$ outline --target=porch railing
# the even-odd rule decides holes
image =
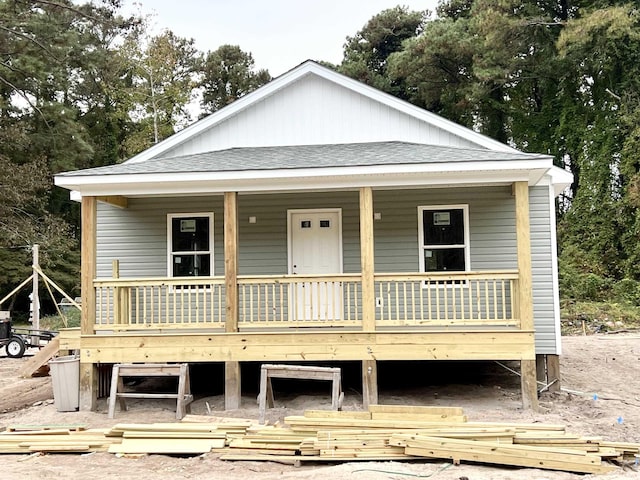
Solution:
[[[455,273],[375,274],[376,305],[376,326],[470,326],[474,325],[519,326],[519,317],[516,303],[518,275],[516,271]]]
[[[375,273],[376,327],[417,327],[520,326],[517,300],[518,276],[516,271],[486,271],[458,273]],[[189,328],[224,329],[226,308],[224,277],[198,277],[194,278],[108,279],[95,281],[97,309],[95,327],[99,330],[179,329]],[[362,320],[362,286],[360,274],[302,276],[289,275],[239,276],[238,281],[239,313],[238,326],[240,330],[253,328],[360,327]]]
[[[198,277],[194,278],[111,279],[94,281],[96,292],[96,329],[120,330],[152,328],[224,328],[224,277]]]

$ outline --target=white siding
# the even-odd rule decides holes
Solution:
[[[221,123],[214,126],[173,149],[163,153],[161,157],[171,157],[237,147],[247,147],[297,145],[399,141],[458,147],[479,148],[476,144],[431,125],[320,77],[308,74],[293,84]]]

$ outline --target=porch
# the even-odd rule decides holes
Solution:
[[[521,362],[523,406],[536,408],[537,402],[529,215],[529,186],[527,181],[513,182],[518,269],[511,270],[411,273],[374,272],[373,193],[370,187],[359,188],[359,228],[360,272],[336,274],[239,275],[238,192],[224,192],[224,276],[120,278],[118,261],[113,264],[112,278],[96,278],[96,204],[100,201],[127,208],[127,197],[82,197],[83,268],[82,273],[83,311],[81,330],[81,409],[94,408],[98,363],[133,362],[225,362],[226,408],[238,408],[240,399],[240,361],[362,361],[364,404],[377,403],[376,360],[515,360]]]

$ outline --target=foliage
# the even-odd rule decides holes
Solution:
[[[561,329],[563,335],[572,335],[602,333],[619,331],[636,330],[640,329],[640,306],[626,303],[585,301],[563,300],[561,304]]]
[[[339,72],[401,98],[407,98],[410,89],[400,81],[393,79],[387,74],[388,62],[390,55],[401,50],[403,41],[413,38],[421,32],[426,20],[426,12],[418,12],[410,11],[405,7],[397,7],[383,11],[370,19],[364,27],[352,37],[347,37],[344,47],[344,60],[338,68]]]
[[[59,315],[50,315],[40,318],[40,327],[45,330],[49,330],[58,331],[64,328],[73,328],[80,327],[81,316],[81,312],[74,307],[63,313],[65,318],[64,319]]]
[[[640,90],[640,16],[635,3],[582,1],[573,3],[505,0],[443,0],[438,7],[438,17],[422,24],[414,34],[403,29],[404,40],[385,52],[384,62],[371,62],[372,52],[365,34],[375,30],[386,11],[373,18],[355,37],[347,37],[342,70],[386,91],[400,87],[399,97],[523,150],[553,155],[556,165],[573,172],[574,183],[558,204],[559,221],[558,231],[562,294],[572,298],[602,299],[614,294],[621,279],[640,280]]]
[[[146,19],[135,16],[122,16],[120,0],[100,0],[85,4],[68,0],[0,0],[0,183],[0,297],[7,293],[31,274],[31,246],[37,243],[41,246],[41,266],[69,295],[79,294],[79,206],[69,200],[68,193],[52,186],[52,176],[61,171],[109,165],[122,161],[181,129],[191,120],[190,104],[196,96],[198,81],[202,75],[202,53],[196,49],[192,40],[179,37],[167,30],[155,36],[150,36]],[[27,309],[25,292],[18,297],[16,308]],[[41,299],[48,312],[54,309],[44,293]]]
[[[270,81],[271,77],[268,71],[263,69],[256,71],[253,57],[250,53],[242,51],[239,46],[231,45],[222,45],[217,50],[208,52],[203,64],[203,77],[199,85],[203,88],[203,96],[201,104],[203,115],[215,112]]]
[[[133,62],[132,76],[134,107],[133,117],[136,121],[125,141],[127,156],[131,156],[161,141],[190,123],[191,117],[188,107],[194,96],[201,54],[197,50],[192,39],[178,37],[169,30],[147,40],[142,36],[145,32],[127,37],[122,49]]]

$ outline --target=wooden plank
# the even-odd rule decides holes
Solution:
[[[346,411],[324,410],[306,410],[303,415],[308,418],[347,418],[367,420],[371,420],[371,413],[367,411]]]
[[[260,332],[229,334],[180,332],[159,334],[131,333],[82,337],[82,356],[104,363],[168,361],[184,362],[245,361],[264,361],[265,357],[273,361],[334,361],[371,359],[386,360],[464,359],[509,360],[535,357],[533,333],[501,330],[490,330],[473,332],[435,331],[427,332],[343,332],[339,334],[332,332]]]
[[[140,439],[137,438],[133,439],[123,439],[122,443],[109,445],[109,453],[135,454],[139,453],[155,454],[200,454],[210,452],[212,448],[220,448],[224,447],[225,441],[222,439],[197,439],[187,438],[177,441],[173,438],[148,438]]]
[[[359,191],[360,236],[361,265],[362,279],[362,329],[365,331],[375,331],[375,289],[374,266],[374,240],[373,217],[373,195],[371,187],[362,187]]]
[[[29,378],[39,369],[58,353],[60,345],[60,341],[58,337],[55,337],[37,353],[33,357],[29,358],[19,372],[19,376],[25,378]]]
[[[97,201],[103,202],[116,207],[124,209],[128,208],[128,201],[127,197],[116,195],[110,196],[100,196],[96,197]]]
[[[426,422],[441,422],[460,423],[467,422],[467,417],[463,415],[433,414],[418,414],[408,415],[404,413],[383,413],[373,412],[371,415],[372,420],[402,420]]]
[[[368,410],[373,413],[396,413],[410,415],[418,414],[437,415],[443,414],[446,415],[463,416],[464,412],[462,408],[458,407],[429,406],[403,405],[382,405],[372,404],[374,405],[369,405]]]

